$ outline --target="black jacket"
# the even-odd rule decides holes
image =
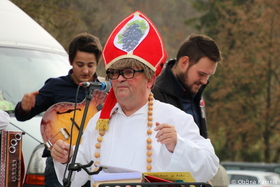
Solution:
[[[152,91],[154,95],[155,99],[159,100],[163,102],[171,104],[178,108],[182,110],[184,110],[184,109],[179,97],[177,95],[174,88],[174,84],[171,77],[172,73],[171,69],[173,66],[175,62],[175,60],[170,60],[165,67],[160,75],[157,77],[156,82]],[[206,138],[208,137],[207,130],[206,118],[205,113],[205,104],[202,96],[202,92],[203,92],[206,86],[207,85],[205,85],[201,87],[199,91],[196,95],[194,99],[194,103],[197,107],[196,108],[200,111],[197,111],[200,117],[201,124],[200,131],[200,135]]]
[[[78,86],[73,80],[71,76],[72,70],[73,69],[69,70],[68,75],[55,78],[50,78],[46,81],[44,85],[39,91],[40,92],[36,97],[36,102],[34,107],[28,112],[23,111],[21,107],[21,102],[18,102],[18,103],[15,108],[15,116],[18,121],[24,121],[28,120],[41,113],[45,111],[50,107],[55,104],[62,102],[70,102],[75,103],[76,101],[76,94]],[[79,103],[83,101],[84,100],[87,93],[87,89],[83,87],[80,87],[79,90],[77,98],[77,103]],[[43,153],[43,157],[51,156],[49,150],[45,149]],[[97,78],[97,74],[94,74],[94,80],[100,82]]]

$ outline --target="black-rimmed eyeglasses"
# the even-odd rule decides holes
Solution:
[[[108,69],[106,72],[107,75],[109,79],[113,80],[118,79],[118,78],[121,74],[124,78],[129,79],[133,78],[136,71],[137,72],[144,72],[143,68],[142,70],[136,70],[130,67],[128,67],[120,70],[118,69]]]

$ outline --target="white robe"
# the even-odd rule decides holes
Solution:
[[[205,182],[211,179],[217,171],[219,163],[219,159],[215,154],[214,149],[209,139],[205,139],[199,135],[199,130],[194,121],[192,116],[169,104],[163,103],[155,100],[153,112],[153,130],[155,127],[155,122],[172,124],[176,128],[178,139],[177,144],[173,153],[169,152],[166,147],[158,142],[155,137],[157,132],[153,131],[151,137],[153,141],[152,144],[152,168],[151,172],[165,172],[169,171],[186,172],[190,172],[197,182]],[[104,134],[100,150],[100,164],[107,165],[135,170],[143,172],[147,172],[146,167],[147,163],[146,161],[147,157],[146,140],[148,138],[147,131],[147,104],[132,115],[127,117],[122,111],[117,103],[114,108],[119,107],[118,111],[111,119],[109,125],[109,130]],[[89,122],[84,132],[82,143],[79,148],[78,155],[75,163],[87,164],[92,160],[95,161],[94,153],[96,152],[95,144],[99,135],[97,130],[95,130],[96,123],[101,113],[97,113]],[[71,185],[75,186],[80,186],[92,178],[87,173],[81,171],[79,172],[73,172]],[[65,170],[65,165],[55,162],[55,169],[60,182],[61,181]]]
[[[0,130],[5,130],[8,125],[9,125],[10,117],[8,113],[0,109]]]

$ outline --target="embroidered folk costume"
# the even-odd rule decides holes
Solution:
[[[179,109],[169,104],[163,103],[154,99],[151,92],[147,99],[147,102],[131,115],[127,116],[118,102],[115,95],[113,87],[109,92],[102,111],[97,113],[89,122],[83,136],[76,160],[77,163],[86,164],[93,160],[95,163],[91,168],[92,171],[96,169],[96,164],[107,165],[145,172],[149,171],[154,172],[190,172],[197,182],[205,182],[211,179],[217,171],[219,160],[209,139],[206,139],[199,135],[199,130],[192,117]],[[158,75],[162,69],[167,57],[162,40],[153,23],[142,13],[138,11],[130,15],[118,24],[109,37],[104,47],[103,58],[106,70],[119,60],[129,58],[136,59],[147,66]],[[157,122],[161,124],[166,123],[175,127],[177,134],[177,142],[174,151],[170,152],[165,145],[157,141],[155,129]],[[83,171],[73,173],[72,186],[79,186],[91,178],[87,173]],[[66,165],[55,162],[56,172],[61,181],[62,179]]]

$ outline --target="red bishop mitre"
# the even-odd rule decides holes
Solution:
[[[154,25],[143,13],[137,11],[127,17],[118,24],[112,32],[109,37],[104,47],[103,52],[103,60],[105,65],[105,69],[109,69],[112,64],[121,59],[128,58],[133,58],[138,60],[147,66],[159,75],[166,61],[167,55],[163,42],[159,33]],[[99,120],[97,122],[96,128],[100,130],[108,130],[108,125],[111,112],[116,103],[116,99],[114,94],[113,89],[111,89],[102,109]]]

